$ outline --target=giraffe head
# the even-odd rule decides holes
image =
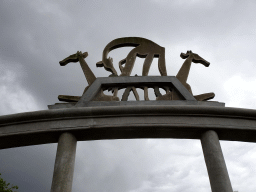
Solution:
[[[74,54],[69,56],[61,61],[59,62],[61,66],[64,66],[71,62],[77,62],[79,61],[79,57],[87,58],[86,57],[88,56],[88,52],[81,53],[83,52],[80,51],[76,51],[78,52]]]
[[[189,57],[191,57],[192,61],[192,62],[196,63],[200,63],[207,67],[210,65],[210,62],[207,61],[198,55],[199,54],[194,53],[190,50],[189,52],[188,50],[186,54],[182,53],[181,52],[181,56],[180,54],[181,58],[185,59]]]

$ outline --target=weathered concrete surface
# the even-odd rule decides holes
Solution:
[[[192,62],[194,63],[198,63],[202,64],[207,67],[211,64],[210,63],[201,57],[197,54],[192,52],[193,51],[187,51],[187,54],[181,53],[181,58],[186,59],[183,64],[176,76],[176,77],[191,94],[192,94],[191,86],[187,83],[187,81],[188,77]],[[201,94],[200,98],[199,96],[200,101],[204,100],[208,100],[213,98],[215,96],[214,93],[209,95],[205,94]]]
[[[63,60],[59,62],[61,66],[64,66],[71,62],[79,62],[83,71],[89,86],[96,80],[96,78],[94,74],[91,70],[88,65],[84,59],[85,58],[89,55],[88,54],[87,52],[82,53],[81,51],[77,51],[77,52],[78,53],[71,55]]]
[[[99,67],[103,67],[108,71],[112,72],[113,75],[117,75],[117,73],[113,66],[112,59],[113,58],[108,57],[109,52],[117,48],[130,46],[135,47],[135,48],[130,51],[125,59],[121,60],[121,64],[125,64],[125,67],[120,67],[121,72],[123,73],[119,76],[130,76],[132,70],[135,62],[136,57],[138,56],[142,58],[146,58],[143,65],[143,69],[142,74],[143,76],[147,76],[152,62],[154,57],[158,57],[158,68],[162,76],[166,76],[167,74],[165,63],[165,48],[160,46],[152,41],[144,38],[138,37],[123,37],[121,38],[115,39],[111,41],[111,42],[107,44],[103,51],[102,61],[97,62],[96,66]]]
[[[193,96],[182,84],[176,77],[172,76],[143,76],[127,77],[123,76],[121,77],[117,77],[97,78],[93,83],[82,96],[80,100],[77,102],[76,107],[84,107],[85,105],[84,103],[89,101],[93,101],[94,99],[100,91],[102,87],[114,87],[125,88],[130,85],[136,87],[147,86],[148,88],[151,83],[151,87],[153,85],[160,86],[168,86],[173,88],[173,92],[175,92],[179,98],[179,100],[183,100],[196,101],[196,100]]]
[[[211,186],[212,192],[233,192],[227,169],[222,151],[217,133],[215,131],[209,130],[202,134],[201,141],[202,146],[205,160],[207,168]]]
[[[47,110],[9,115],[0,117],[0,149],[14,147],[51,143],[56,143],[61,133],[70,132],[76,137],[78,141],[87,140],[110,139],[150,138],[177,138],[200,139],[203,132],[210,130],[215,130],[221,140],[256,142],[256,110],[232,108],[192,105],[182,106],[153,106],[109,106],[72,108]]]
[[[116,102],[100,101],[95,102],[93,101],[83,102],[84,107],[97,107],[116,106],[144,106],[149,106],[156,105],[161,106],[186,105],[194,105],[207,106],[220,107],[224,107],[225,105],[225,103],[218,102],[214,101],[206,101],[208,102],[203,101],[199,101],[179,100],[173,100],[169,101],[163,100],[157,100],[155,101],[114,101]],[[77,104],[74,102],[72,103],[56,103],[53,105],[48,105],[48,108],[51,109],[57,109],[70,108],[75,106]]]
[[[74,135],[66,132],[62,134],[61,135],[59,139],[56,156],[54,170],[51,189],[51,192],[71,192],[72,190],[72,185],[74,169],[75,161],[76,147],[77,141]]]

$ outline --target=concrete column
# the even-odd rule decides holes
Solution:
[[[222,151],[217,133],[214,131],[210,130],[202,134],[201,141],[202,146],[205,160],[207,168],[211,186],[212,192],[233,192],[232,188],[227,169]]]
[[[62,133],[59,138],[56,156],[53,177],[52,181],[51,192],[71,192],[72,190],[72,186],[74,167],[75,161],[76,147],[77,141],[75,137],[70,133]]]

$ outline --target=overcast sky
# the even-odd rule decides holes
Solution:
[[[255,75],[256,67],[255,60],[256,40],[256,1],[214,0],[154,0],[120,1],[116,0],[100,1],[82,1],[50,0],[27,1],[1,0],[0,8],[0,115],[47,109],[47,105],[58,102],[57,96],[61,94],[72,95],[81,95],[87,83],[82,71],[78,63],[71,63],[64,67],[60,66],[58,62],[66,57],[79,51],[87,51],[89,55],[86,60],[96,77],[105,77],[111,74],[102,68],[96,68],[95,64],[101,60],[103,50],[107,43],[116,38],[132,36],[143,37],[151,40],[164,47],[166,52],[166,63],[168,75],[172,76],[176,75],[184,60],[179,57],[180,53],[190,50],[198,54],[211,63],[209,68],[196,64],[192,64],[188,81],[195,95],[205,93],[212,92],[216,93],[215,101],[226,103],[226,107],[234,107],[256,109],[256,80]],[[158,139],[144,139],[140,140],[124,140],[90,141],[78,142],[73,187],[73,191],[82,192],[210,192],[210,186],[200,141],[196,140]],[[50,191],[57,144],[42,145],[0,150],[0,172],[5,180],[19,186],[19,192],[41,192]],[[223,150],[233,189],[242,192],[255,192],[256,186],[256,145],[252,143],[221,141],[221,145]],[[115,67],[118,70],[118,61],[126,56],[130,49],[125,48],[111,52]],[[142,59],[138,59],[132,75],[142,73]],[[155,59],[148,75],[160,75]]]

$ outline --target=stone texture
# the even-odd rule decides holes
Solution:
[[[132,70],[135,62],[136,57],[138,56],[142,58],[146,58],[143,65],[142,76],[147,76],[152,62],[154,57],[158,57],[158,66],[160,73],[162,76],[166,76],[167,74],[165,63],[165,48],[160,46],[152,41],[141,37],[123,37],[121,38],[115,39],[111,41],[111,42],[107,44],[103,51],[102,57],[102,61],[100,61],[95,65],[98,67],[103,67],[108,71],[110,71],[113,75],[117,76],[117,73],[113,66],[113,59],[109,57],[108,59],[108,56],[109,52],[115,49],[122,47],[128,47],[126,46],[135,47],[128,53],[127,57],[119,62],[119,67],[121,71],[122,72],[120,76],[130,76]],[[124,68],[122,65],[125,64]]]
[[[207,67],[211,64],[197,54],[192,52],[193,51],[187,51],[187,54],[181,53],[181,58],[186,59],[183,64],[176,76],[176,77],[188,91],[192,94],[192,90],[190,85],[187,82],[188,77],[190,69],[192,62],[194,63],[198,63],[202,64]],[[195,97],[198,101],[205,101],[214,98],[215,94],[213,93],[208,93],[204,94],[198,95]],[[179,97],[176,98],[176,95],[174,95],[174,99],[179,99]]]
[[[202,134],[201,141],[202,146],[205,160],[207,168],[211,186],[212,192],[233,192],[232,188],[227,169],[224,158],[221,148],[218,136],[216,132],[212,130],[209,130]]]
[[[52,182],[51,192],[71,192],[72,190],[72,185],[74,169],[75,161],[76,147],[77,141],[74,135],[66,132],[61,134],[59,138],[58,145],[55,162],[53,177]]]
[[[176,77],[172,76],[161,76],[163,77],[155,76],[148,76],[142,77],[137,76],[133,77],[117,77],[97,78],[95,81],[82,96],[80,100],[77,102],[76,107],[84,107],[85,105],[84,103],[89,101],[93,101],[97,95],[99,95],[102,91],[102,87],[124,87],[132,85],[132,87],[136,87],[147,86],[151,85],[154,89],[156,85],[160,86],[161,85],[165,87],[167,86],[172,87],[172,94],[179,95],[175,98],[181,100],[197,101],[196,100],[193,96],[181,83]],[[109,102],[109,99],[104,100]],[[111,99],[114,100],[118,100],[116,99]]]
[[[166,105],[155,105],[127,106],[101,106],[74,108],[58,109],[24,113],[4,116],[0,116],[0,149],[6,148],[15,147],[58,142],[59,134],[65,132],[69,132],[76,136],[78,141],[101,139],[118,139],[141,138],[172,138],[195,139],[200,139],[203,132],[211,129],[217,131],[220,140],[242,141],[251,142],[256,142],[256,110],[236,108],[214,107],[210,106],[192,105],[174,105],[170,106]]]

